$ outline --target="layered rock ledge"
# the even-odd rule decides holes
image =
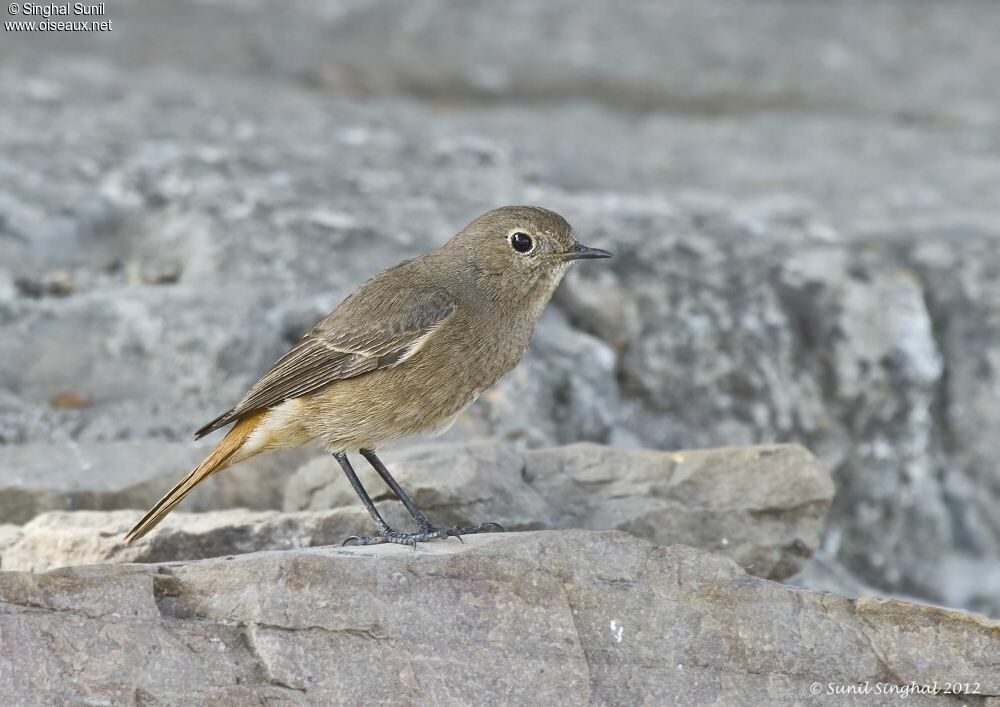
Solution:
[[[433,445],[401,450],[386,457],[400,482],[439,525],[467,525],[486,520],[499,522],[508,530],[563,529],[624,530],[661,545],[682,543],[725,554],[754,575],[783,580],[799,571],[818,545],[823,520],[835,490],[826,469],[804,448],[794,445],[680,451],[626,450],[590,444],[520,451],[499,443]],[[285,549],[334,544],[351,535],[371,533],[371,523],[339,468],[329,457],[318,457],[291,473],[277,464],[227,471],[192,494],[193,510],[213,512],[171,514],[159,529],[130,548],[121,539],[143,512],[131,509],[148,506],[180,476],[178,468],[166,475],[164,463],[117,465],[117,473],[93,473],[73,478],[62,469],[63,457],[55,456],[22,486],[0,486],[0,505],[14,506],[18,499],[37,499],[32,508],[56,498],[70,507],[119,509],[103,511],[52,511],[40,514],[23,526],[0,526],[0,569],[38,571],[75,564],[188,560],[267,549]],[[410,522],[399,503],[372,471],[358,469],[383,515],[399,528]],[[235,500],[259,490],[261,500],[271,497],[287,511],[230,509]],[[95,459],[134,461],[135,446],[118,444],[102,452],[102,445],[89,445]]]
[[[965,701],[987,705],[1000,695],[1000,624],[960,613],[894,600],[855,600],[792,588],[746,574],[729,559],[684,546],[659,547],[625,533],[576,530],[485,535],[417,547],[319,548],[264,552],[180,564],[79,566],[39,574],[0,572],[0,693],[15,704],[115,703],[164,705],[327,704],[400,702],[446,704],[764,704],[768,703],[899,704],[899,695],[813,696],[815,682],[825,691],[831,685],[969,682],[982,694]],[[906,704],[950,702],[952,697],[912,694]]]

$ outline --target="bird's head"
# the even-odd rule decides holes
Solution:
[[[547,301],[569,267],[575,261],[586,259],[609,258],[613,253],[580,244],[576,239],[573,229],[562,216],[545,208],[530,206],[506,206],[487,212],[469,224],[450,241],[443,250],[462,254],[463,259],[470,264],[482,284],[497,297],[535,292]]]

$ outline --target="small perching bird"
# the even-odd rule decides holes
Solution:
[[[198,438],[235,422],[216,448],[161,499],[124,538],[129,543],[147,534],[205,477],[256,455],[317,440],[334,455],[376,525],[377,536],[348,538],[360,544],[397,543],[412,545],[416,542],[499,529],[494,522],[466,528],[437,528],[428,521],[374,453],[380,444],[414,434],[441,432],[485,390],[518,364],[528,345],[536,322],[571,264],[576,260],[612,257],[610,252],[578,244],[571,226],[560,215],[540,207],[508,206],[481,215],[437,250],[403,262],[384,271],[362,284],[276,363],[234,407],[197,431]],[[384,521],[354,471],[347,456],[352,451],[364,456],[411,514],[420,529],[415,533],[396,532]]]

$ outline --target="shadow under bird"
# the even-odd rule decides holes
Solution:
[[[421,512],[374,453],[380,444],[418,433],[441,432],[483,392],[519,363],[528,345],[537,320],[573,261],[611,257],[611,252],[578,244],[571,226],[558,214],[540,207],[510,206],[490,211],[470,223],[438,250],[407,260],[378,274],[360,286],[273,365],[237,405],[197,431],[198,438],[233,423],[217,447],[192,471],[174,487],[125,535],[129,543],[149,533],[203,478],[261,453],[317,441],[334,455],[373,520],[378,534],[347,539],[358,544],[397,543],[403,544],[500,529],[494,522],[470,527],[437,528]],[[363,455],[415,519],[419,531],[408,533],[393,530],[380,515],[347,458],[352,451]]]

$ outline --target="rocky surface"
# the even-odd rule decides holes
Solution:
[[[683,0],[635,3],[625,8],[614,2],[554,0],[541,5],[530,0],[513,0],[500,7],[488,0],[471,0],[456,7],[445,0],[294,0],[277,12],[257,0],[216,0],[207,6],[190,0],[151,4],[136,0],[118,0],[107,16],[116,23],[113,35],[8,36],[8,46],[72,55],[95,55],[117,64],[176,67],[188,74],[211,72],[268,78],[323,89],[338,95],[405,96],[437,101],[536,104],[581,100],[620,109],[739,118],[755,112],[809,112],[916,121],[990,123],[998,118],[993,75],[1000,67],[992,30],[1000,21],[1000,10],[990,0],[970,0],[959,5],[942,0],[916,5],[902,1],[873,4],[857,0],[836,4],[767,0],[753,4]]]
[[[124,534],[143,516],[141,511],[54,511],[42,514],[23,526],[0,526],[0,570],[38,572],[66,566],[113,563],[146,563],[201,559],[252,552],[339,544],[350,535],[366,530],[367,514],[359,504],[357,508],[340,508],[328,511],[289,513],[237,509],[198,513],[175,512],[154,533],[128,547],[123,541]]]
[[[683,543],[728,555],[752,574],[781,580],[798,571],[817,546],[820,530],[834,490],[828,474],[810,453],[800,447],[779,446],[669,452],[615,449],[591,444],[519,452],[505,445],[485,443],[473,445],[436,445],[384,455],[395,476],[414,499],[439,525],[464,525],[485,520],[497,521],[508,530],[575,528],[624,530],[662,545]],[[290,479],[286,491],[285,510],[320,509],[358,505],[356,496],[333,459],[319,458],[303,467]],[[388,517],[405,518],[405,513],[373,472],[366,472],[362,479]]]
[[[494,443],[435,445],[384,456],[417,503],[439,526],[468,525],[488,520],[501,523],[507,530],[576,528],[624,530],[662,545],[683,543],[728,555],[753,575],[781,580],[801,570],[818,545],[821,527],[834,490],[828,474],[807,451],[787,446],[663,453],[645,450],[617,450],[590,444],[522,452]],[[40,571],[62,566],[114,562],[156,562],[197,559],[262,550],[337,544],[352,534],[371,534],[371,522],[339,468],[325,456],[303,466],[287,481],[284,512],[234,510],[205,513],[174,512],[154,533],[126,548],[121,537],[141,516],[141,511],[52,511],[0,533],[0,570]],[[410,527],[412,522],[374,473],[358,466],[359,473],[384,517],[397,527]]]
[[[965,703],[985,704],[1000,694],[1000,625],[976,617],[895,600],[853,600],[792,588],[747,575],[728,559],[683,546],[659,547],[621,532],[560,531],[475,536],[464,543],[435,543],[414,551],[398,547],[291,550],[182,564],[79,567],[38,574],[0,573],[0,691],[9,700],[48,704],[102,700],[116,703],[241,705],[252,699],[266,704],[344,704],[396,702],[522,704],[899,704],[898,695],[812,695],[811,690],[869,683],[905,687],[957,680],[979,688]],[[908,694],[906,704],[952,703],[952,697]]]
[[[104,510],[148,507],[209,452],[211,446],[186,442],[166,442],[155,440],[123,442],[76,442],[70,439],[62,443],[35,443],[0,446],[0,519],[8,523],[24,523],[44,512],[54,510]],[[289,470],[309,454],[306,450],[293,450],[277,455],[258,457],[227,474],[214,476],[201,484],[198,494],[190,497],[184,506],[189,512],[230,508],[268,509],[281,506]]]
[[[578,269],[563,286],[524,364],[462,418],[451,439],[494,438],[532,448],[584,440],[664,449],[780,442],[804,443],[834,470],[839,492],[824,535],[824,551],[866,585],[1000,615],[1000,473],[1000,274],[997,262],[1000,168],[997,27],[1000,7],[986,0],[875,3],[717,2],[610,3],[372,2],[301,0],[273,8],[244,0],[148,3],[124,0],[108,6],[112,34],[5,33],[0,56],[0,443],[41,458],[47,445],[179,441],[231,403],[308,326],[369,273],[438,244],[479,211],[507,202],[539,202],[565,212],[584,239],[617,252],[615,260]],[[34,510],[7,511],[19,522],[42,510],[81,507],[85,489],[64,485]],[[0,487],[24,476],[21,469],[0,468]]]

